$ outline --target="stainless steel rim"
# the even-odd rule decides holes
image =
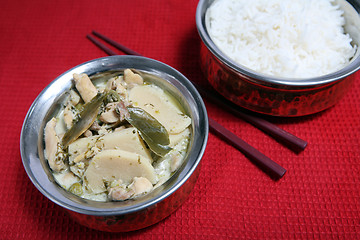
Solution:
[[[205,45],[214,56],[222,62],[228,67],[235,71],[247,76],[254,81],[261,84],[262,83],[266,85],[272,84],[281,86],[282,85],[302,87],[312,87],[316,86],[325,85],[337,81],[346,77],[352,74],[360,69],[360,54],[348,65],[344,68],[336,72],[322,76],[308,79],[302,79],[286,78],[278,78],[257,73],[252,70],[247,68],[243,66],[241,67],[236,63],[225,55],[212,41],[206,29],[205,16],[207,9],[211,4],[215,0],[200,0],[197,7],[196,14],[196,23],[199,34],[202,40]],[[358,13],[360,10],[360,4],[354,0],[347,1],[355,8]],[[359,46],[357,51],[360,51]]]
[[[140,211],[155,205],[159,202],[165,199],[181,187],[183,183],[187,181],[198,165],[204,153],[208,136],[208,122],[206,108],[199,94],[196,89],[188,79],[175,69],[165,64],[155,60],[143,57],[135,56],[111,56],[92,60],[79,65],[69,70],[58,77],[53,81],[40,93],[31,106],[24,120],[21,132],[20,141],[20,151],[24,167],[30,179],[39,191],[52,201],[57,204],[69,210],[88,215],[103,216],[127,214]],[[48,111],[60,96],[55,93],[63,92],[71,87],[71,82],[72,74],[76,72],[84,72],[90,74],[100,71],[104,71],[117,68],[133,68],[152,72],[153,74],[167,77],[167,81],[181,92],[190,103],[189,106],[193,115],[194,137],[188,162],[183,169],[172,177],[174,184],[169,184],[164,186],[165,190],[156,196],[155,193],[135,204],[103,203],[85,200],[75,196],[67,192],[56,184],[46,171],[46,166],[40,161],[41,153],[38,146],[43,141],[42,132],[44,125],[42,118],[45,118]]]

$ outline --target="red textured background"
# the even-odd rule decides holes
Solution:
[[[0,154],[0,239],[162,239],[231,239],[235,238],[258,239],[360,239],[360,143],[360,102],[360,73],[348,94],[335,107],[315,115],[293,119],[268,119],[272,122],[309,142],[307,149],[296,155],[257,129],[206,101],[209,115],[288,170],[283,178],[276,182],[260,171],[239,152],[211,133],[203,160],[199,179],[189,198],[177,211],[160,223],[145,229],[130,233],[111,234],[85,228],[72,221],[61,209],[42,195],[32,184],[24,171],[19,150],[19,139],[23,120],[32,102],[45,86],[63,72],[85,61],[106,56],[84,37],[94,29],[128,46],[148,57],[162,61],[177,69],[193,81],[206,82],[200,70],[198,60],[200,39],[197,33],[195,22],[196,0],[136,0],[126,1],[112,0],[104,1],[78,0],[51,1],[43,0],[15,0],[1,2],[0,15],[0,121],[1,125]]]

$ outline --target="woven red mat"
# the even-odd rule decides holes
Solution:
[[[136,232],[113,234],[92,230],[81,226],[68,217],[62,209],[46,198],[37,190],[26,175],[20,156],[19,141],[22,124],[28,109],[41,90],[63,72],[85,61],[106,56],[84,37],[94,29],[122,43],[146,56],[166,63],[180,71],[191,80],[206,83],[199,67],[199,46],[200,42],[195,23],[196,0],[98,1],[47,1],[43,0],[27,1],[2,1],[0,12],[0,101],[1,122],[0,155],[0,239],[162,239],[231,239],[235,238],[256,239],[360,239],[360,233],[360,117],[360,73],[350,91],[337,105],[321,113],[306,117],[291,119],[267,118],[274,123],[310,143],[304,152],[295,154],[259,130],[210,103],[206,102],[208,115],[289,170],[281,180],[275,182],[262,172],[238,151],[210,133],[198,181],[191,195],[178,210],[160,223]]]

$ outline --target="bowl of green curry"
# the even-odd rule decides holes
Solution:
[[[205,150],[208,134],[208,120],[205,106],[198,92],[189,80],[174,68],[155,60],[137,56],[111,56],[88,61],[65,72],[50,83],[39,95],[30,107],[23,124],[20,141],[20,150],[24,167],[31,181],[42,194],[65,210],[70,216],[83,225],[98,230],[113,232],[133,231],[157,223],[175,211],[187,198],[198,178],[201,159]]]

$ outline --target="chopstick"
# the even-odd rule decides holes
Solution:
[[[229,143],[235,147],[239,150],[246,156],[256,165],[267,174],[272,178],[277,179],[281,178],[285,174],[286,170],[281,166],[269,158],[228,130],[214,120],[208,117],[210,130],[214,133],[221,136],[223,138]],[[92,31],[93,34],[126,54],[133,55],[142,56],[142,55],[103,35],[95,31]],[[101,42],[96,39],[92,35],[88,34],[87,37],[90,40],[97,46],[104,51],[109,55],[118,55],[114,51],[107,47]],[[251,117],[247,119],[252,119]]]
[[[129,55],[143,56],[141,54],[119,43],[105,36],[98,32],[93,30],[92,33],[96,36],[105,41],[116,48]],[[115,52],[113,55],[117,55]],[[91,37],[93,36],[89,35],[87,35]]]
[[[209,117],[209,124],[210,130],[224,138],[225,141],[232,145],[240,151],[257,165],[266,173],[273,177],[277,178],[281,177],[285,174],[286,170],[282,167],[250,145],[233,133]]]

